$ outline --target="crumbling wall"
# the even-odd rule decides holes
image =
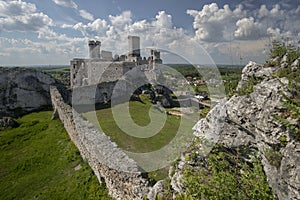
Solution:
[[[91,85],[73,88],[72,97],[73,101],[72,104],[75,105],[94,105],[98,103],[105,103],[105,102],[110,100],[116,82],[104,82],[96,85]]]
[[[50,90],[52,102],[56,115],[58,115],[70,137],[79,150],[81,155],[89,164],[100,182],[104,179],[110,195],[117,199],[142,199],[147,196],[150,189],[148,181],[142,177],[142,175],[135,161],[128,157],[115,143],[111,141],[109,137],[104,134],[99,132],[91,123],[86,120],[70,106],[66,104],[56,87],[51,86]]]
[[[71,87],[75,87],[84,85],[88,85],[88,75],[87,71],[88,67],[86,63],[87,61],[87,59],[72,59],[70,63],[70,77]]]
[[[79,87],[89,85],[94,85],[99,83],[108,82],[113,82],[117,81],[127,72],[136,67],[136,63],[132,62],[112,62],[106,61],[99,59],[74,59],[70,62],[71,78],[71,87]]]

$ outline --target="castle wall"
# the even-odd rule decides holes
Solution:
[[[88,85],[88,65],[86,64],[87,59],[72,59],[70,63],[71,66],[70,73],[71,78],[70,76],[71,87],[81,86],[84,85]]]
[[[73,88],[72,97],[72,104],[75,105],[94,105],[98,103],[104,103],[110,100],[112,95],[113,90],[116,82],[103,82],[96,85],[91,85]]]
[[[79,150],[81,155],[89,164],[100,182],[104,179],[105,182],[111,196],[117,199],[142,199],[147,196],[148,192],[152,190],[148,185],[148,181],[141,176],[142,175],[135,161],[130,158],[113,142],[104,133],[100,133],[95,127],[67,104],[63,100],[61,95],[55,86],[51,86],[50,90],[52,103],[55,110],[68,133],[71,139]]]
[[[119,80],[124,74],[132,69],[136,66],[136,63],[130,62],[112,62],[104,61],[100,59],[73,59],[71,62],[71,86],[74,87],[84,86],[89,85],[93,85],[104,82],[113,82]]]
[[[112,53],[113,52],[107,51],[102,50],[101,53],[101,59],[105,60],[106,61],[112,61],[113,60]]]

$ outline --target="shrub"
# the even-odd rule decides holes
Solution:
[[[281,58],[286,54],[287,50],[286,45],[285,47],[284,43],[281,43],[277,41],[273,41],[272,43],[272,47],[270,51],[270,58],[274,58],[279,57]]]
[[[278,170],[281,164],[282,156],[282,155],[279,151],[275,151],[274,149],[266,149],[265,151],[265,155],[269,163],[274,166],[275,166]]]

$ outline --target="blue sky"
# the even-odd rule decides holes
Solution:
[[[294,0],[276,1],[278,0],[262,1],[246,0],[225,1],[193,0],[165,0],[161,1],[155,0],[149,1],[141,0],[36,0],[0,0],[0,65],[45,65],[68,64],[73,57],[87,57],[87,40],[92,39],[99,39],[102,43],[101,49],[109,50],[116,54],[123,54],[127,52],[127,35],[139,35],[141,39],[141,48],[143,49],[153,45],[157,48],[170,51],[190,60],[197,57],[194,62],[205,63],[214,62],[218,64],[244,64],[251,60],[261,63],[266,59],[270,45],[270,41],[283,39],[288,43],[296,44],[300,39],[300,0]],[[176,62],[166,57],[164,62]],[[146,49],[143,56],[148,56]]]

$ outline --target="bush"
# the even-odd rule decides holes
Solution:
[[[286,54],[287,50],[286,45],[285,47],[284,43],[281,43],[277,41],[273,41],[272,43],[272,47],[270,51],[270,58],[274,58],[279,57],[281,58]]]

